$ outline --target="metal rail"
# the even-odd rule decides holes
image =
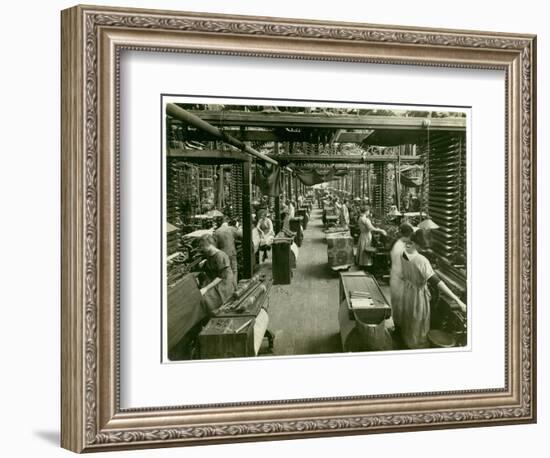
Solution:
[[[166,107],[166,113],[170,116],[204,131],[217,138],[231,145],[236,147],[245,152],[273,165],[278,165],[278,162],[271,158],[255,150],[241,141],[223,132],[223,131],[207,122],[195,115],[172,103],[168,103]]]

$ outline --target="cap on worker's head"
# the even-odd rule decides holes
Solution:
[[[427,237],[426,230],[422,229],[418,229],[411,235],[410,239],[417,245],[423,249],[425,249],[429,247],[428,239]]]
[[[402,237],[409,237],[414,233],[414,229],[412,225],[410,223],[404,222],[406,223],[402,223],[399,227],[399,231]]]

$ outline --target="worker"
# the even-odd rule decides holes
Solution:
[[[225,214],[222,218],[222,223],[219,228],[215,230],[214,235],[217,248],[223,251],[229,257],[231,269],[233,273],[233,278],[236,285],[238,277],[237,253],[235,243],[235,239],[242,239],[242,229],[229,225],[229,219]]]
[[[289,218],[294,218],[295,216],[295,208],[291,200],[288,200],[286,201],[287,211]]]
[[[428,247],[425,230],[418,228],[405,242],[405,249],[402,255],[401,269],[402,268],[403,287],[400,302],[400,324],[401,336],[405,345],[412,349],[428,347],[428,333],[430,329],[430,296],[429,285],[433,285],[450,298],[455,303],[450,307],[459,309],[466,313],[466,306],[447,286],[434,271],[431,264],[427,258],[418,252]]]
[[[345,199],[344,198],[340,207],[339,216],[339,225],[348,228],[350,221],[350,217],[349,210],[347,204],[347,200]]]
[[[403,197],[402,202],[403,207],[405,210],[405,212],[412,212],[412,200],[413,194],[410,192]]]
[[[217,293],[211,295],[207,292],[203,297],[203,303],[207,310],[210,314],[232,296],[235,291],[235,282],[231,268],[231,263],[228,256],[221,250],[216,247],[216,241],[212,234],[204,234],[199,241],[199,246],[201,251],[205,258],[201,263],[202,273],[204,277],[203,286],[208,287],[217,279],[219,279],[218,283],[213,286]]]
[[[360,215],[360,198],[355,198],[351,203],[350,207],[348,208],[349,216],[349,226],[350,232],[353,238],[357,240],[360,234],[358,223],[358,219]]]
[[[285,211],[281,211],[280,215],[282,223],[282,231],[286,233],[288,233],[292,232],[290,229],[290,217],[288,211],[288,207]]]
[[[373,254],[376,250],[372,246],[372,232],[379,232],[385,236],[386,234],[385,230],[375,227],[372,223],[370,217],[370,208],[365,206],[360,209],[360,215],[358,219],[358,223],[360,231],[356,257],[356,261],[357,265],[369,269],[373,264]]]
[[[224,279],[230,279],[232,276],[231,264],[228,255],[221,250],[217,248],[214,236],[210,234],[204,234],[199,241],[199,247],[205,259],[201,265],[202,269],[208,280],[210,282],[217,278]]]
[[[258,213],[258,221],[256,227],[258,231],[260,238],[260,251],[263,252],[262,263],[269,257],[267,253],[271,250],[271,246],[273,242],[274,236],[273,223],[267,215],[267,211],[262,209]]]
[[[401,299],[403,288],[402,269],[401,265],[403,252],[405,251],[406,246],[406,242],[414,232],[412,225],[408,223],[404,223],[399,226],[399,237],[392,246],[390,253],[391,262],[390,279],[390,294],[393,320],[396,327],[400,327],[401,315]]]
[[[340,201],[339,197],[335,196],[333,200],[333,205],[338,213],[341,207]]]

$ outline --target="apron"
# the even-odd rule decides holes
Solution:
[[[430,293],[427,282],[434,272],[430,263],[424,256],[418,253],[411,255],[405,253],[401,258],[403,284],[403,288],[400,301],[400,324],[401,334],[404,342],[407,347],[412,349],[417,348],[427,348],[429,345],[427,337],[430,327]]]

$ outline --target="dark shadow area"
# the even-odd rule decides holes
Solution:
[[[60,432],[56,430],[51,430],[49,431],[35,431],[34,434],[41,439],[46,442],[51,444],[52,445],[59,446],[60,444]]]
[[[302,268],[302,275],[307,278],[312,278],[316,280],[327,280],[338,279],[338,274],[334,272],[325,264],[316,264],[312,265],[307,265]]]
[[[307,349],[307,354],[321,354],[340,353],[343,351],[339,332],[328,336],[323,336],[319,337],[313,336],[313,338],[310,337]]]

